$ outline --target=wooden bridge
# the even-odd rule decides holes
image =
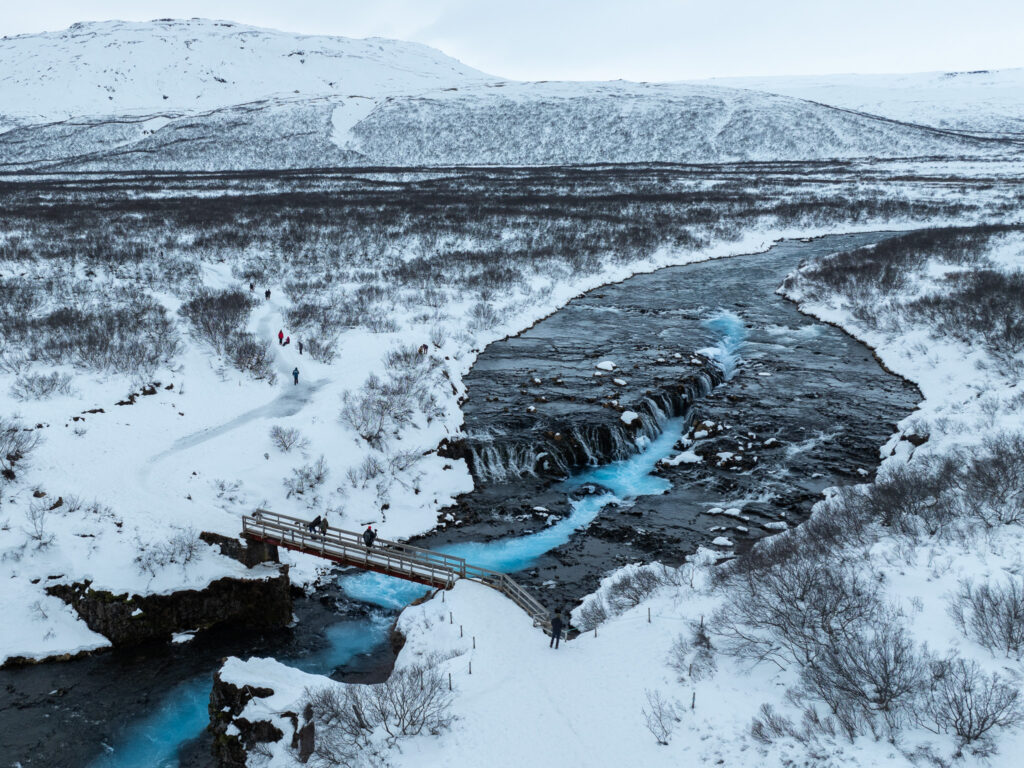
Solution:
[[[306,520],[258,509],[251,515],[244,515],[242,535],[246,539],[274,545],[324,558],[341,565],[352,566],[437,588],[450,588],[459,579],[467,579],[484,584],[504,594],[525,611],[535,624],[550,633],[550,621],[547,609],[526,590],[505,574],[470,564],[460,557],[379,538],[370,546],[365,545],[361,533],[330,527],[322,536],[318,527],[312,532]]]

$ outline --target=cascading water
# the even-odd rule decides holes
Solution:
[[[726,381],[732,380],[741,362],[740,351],[746,337],[746,329],[741,319],[734,313],[722,310],[701,323],[706,327],[718,333],[720,337],[718,345],[699,351],[713,359],[721,368]]]
[[[467,542],[441,547],[440,551],[460,557],[475,565],[506,573],[513,573],[527,568],[541,555],[567,543],[573,533],[589,525],[604,507],[612,503],[665,492],[670,487],[668,481],[651,473],[660,460],[670,455],[685,426],[685,420],[679,418],[666,421],[664,431],[647,445],[643,451],[623,460],[585,470],[564,481],[561,487],[568,493],[588,485],[606,489],[606,493],[597,493],[573,501],[571,514],[541,531],[525,536],[488,542]],[[427,588],[414,583],[372,572],[365,572],[356,575],[341,577],[340,585],[347,595],[354,599],[390,608],[400,608],[427,593]]]
[[[606,490],[571,502],[572,514],[534,534],[491,542],[466,542],[441,548],[443,552],[464,558],[475,565],[510,574],[528,568],[539,556],[568,542],[573,533],[589,525],[606,505],[668,491],[670,482],[651,473],[659,461],[669,455],[688,423],[688,416],[668,417],[675,406],[670,400],[645,398],[641,432],[636,441],[629,443],[620,429],[604,432],[616,461],[572,474],[561,486],[568,494],[590,484]],[[132,725],[122,742],[92,763],[88,768],[136,768],[143,765],[155,768],[177,768],[179,746],[198,735],[208,722],[210,676],[203,676],[185,682],[171,690],[151,714]],[[322,652],[303,658],[284,661],[306,672],[327,674],[359,655],[370,651],[386,642],[391,616],[381,615],[366,619],[339,622],[326,630],[329,645]],[[351,598],[391,610],[399,610],[429,591],[421,585],[369,572],[340,578],[341,589]],[[705,321],[704,326],[720,334],[718,345],[701,351],[720,367],[725,380],[733,378],[740,362],[740,352],[746,333],[741,319],[723,310]],[[496,480],[531,472],[542,457],[523,443],[510,456],[503,456],[495,446],[484,443],[480,455],[481,463]],[[597,463],[597,446],[603,435],[585,428],[573,433],[588,460]],[[707,394],[715,382],[703,373],[687,389],[682,401],[687,408],[700,396]]]

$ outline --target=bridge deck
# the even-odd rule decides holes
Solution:
[[[460,577],[476,581],[502,592],[530,615],[536,625],[550,632],[550,622],[546,608],[529,593],[507,575],[467,563],[464,559],[443,553],[378,538],[367,548],[360,533],[331,527],[322,536],[319,530],[311,531],[306,520],[258,509],[253,515],[243,515],[243,537],[324,558],[341,565],[352,566],[419,583],[434,588],[450,588]]]

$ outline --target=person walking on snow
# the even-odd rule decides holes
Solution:
[[[559,642],[563,627],[562,617],[560,612],[556,612],[551,621],[551,639],[549,643],[549,648],[552,647],[557,650],[559,646]]]
[[[249,286],[250,292],[254,292],[255,288],[254,282],[250,282]]]
[[[283,329],[279,330],[278,337],[279,341],[279,345],[283,345],[283,341],[284,337]]]
[[[303,343],[300,341],[298,341],[297,344],[299,354],[302,355],[303,349]]]
[[[362,536],[366,547],[368,548],[372,547],[374,541],[377,535],[370,525],[368,525]]]
[[[286,346],[290,345],[290,336],[289,336],[287,337],[286,337],[283,343],[284,346]]]
[[[295,367],[292,373],[294,381],[294,384],[297,385],[298,383],[299,375],[299,371],[297,367]]]
[[[266,288],[265,292],[265,296],[266,300],[269,300],[271,296],[271,290]]]

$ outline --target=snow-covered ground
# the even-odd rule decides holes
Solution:
[[[682,163],[861,158],[1019,156],[1020,143],[986,140],[971,133],[1013,133],[1021,99],[1019,71],[981,75],[906,76],[877,81],[725,81],[719,83],[513,82],[487,75],[426,46],[393,40],[294,35],[227,22],[196,19],[175,21],[82,23],[64,31],[0,39],[0,169],[200,170],[472,164],[499,165],[664,162]]]
[[[1016,68],[1006,70],[878,75],[841,74],[822,76],[717,78],[697,82],[775,93],[925,126],[990,135],[1024,136],[1024,69]]]
[[[402,613],[399,625],[408,640],[397,662],[400,669],[433,658],[445,681],[452,674],[454,723],[439,737],[423,735],[405,739],[386,756],[395,766],[432,764],[517,766],[530,764],[587,766],[716,764],[733,765],[897,766],[954,764],[1015,766],[1024,743],[1024,731],[996,728],[989,739],[963,745],[925,716],[902,716],[892,738],[878,722],[874,738],[868,730],[851,738],[801,719],[810,705],[827,721],[828,707],[801,688],[800,665],[776,649],[762,662],[732,653],[714,614],[737,599],[736,585],[712,585],[713,557],[703,551],[633,607],[614,604],[614,581],[637,571],[637,565],[611,575],[573,616],[576,626],[591,626],[588,604],[602,602],[609,617],[556,651],[518,608],[480,585],[466,584]],[[956,261],[925,249],[923,263],[906,269],[910,284],[895,292],[836,294],[799,278],[786,287],[805,312],[841,326],[873,347],[886,367],[918,383],[925,399],[881,451],[880,482],[957,450],[960,465],[984,453],[983,441],[1001,431],[1019,431],[1024,421],[1024,389],[1016,368],[990,356],[982,346],[957,340],[927,324],[911,322],[898,309],[919,295],[947,295]],[[835,551],[820,556],[821,568],[857,571],[878,588],[881,602],[907,629],[910,644],[935,661],[953,654],[977,664],[982,675],[999,675],[1006,690],[1019,692],[1023,671],[1018,652],[986,649],[960,631],[948,613],[962,579],[1003,581],[1021,574],[1024,530],[1020,523],[976,526],[963,517],[946,521],[941,531],[905,533],[872,522],[835,541]],[[344,686],[321,678],[299,675],[273,661],[230,659],[220,674],[229,682],[268,685],[275,695],[251,701],[243,714],[248,720],[271,719],[287,736],[260,765],[283,767],[296,764],[287,744],[292,727],[277,714],[284,710],[298,711],[307,691]],[[1024,236],[1016,233],[974,243],[985,267],[1011,273],[1024,269]],[[757,739],[751,725],[767,711],[788,718],[794,736],[764,728]],[[657,740],[648,725],[660,709],[665,727]],[[711,650],[700,651],[701,626],[708,627]],[[900,437],[905,434],[929,436],[920,448]],[[985,698],[980,685],[974,689],[973,707]],[[828,502],[818,506],[812,521],[827,513]],[[933,498],[920,498],[921,509],[940,503]],[[383,750],[379,732],[366,743]]]

